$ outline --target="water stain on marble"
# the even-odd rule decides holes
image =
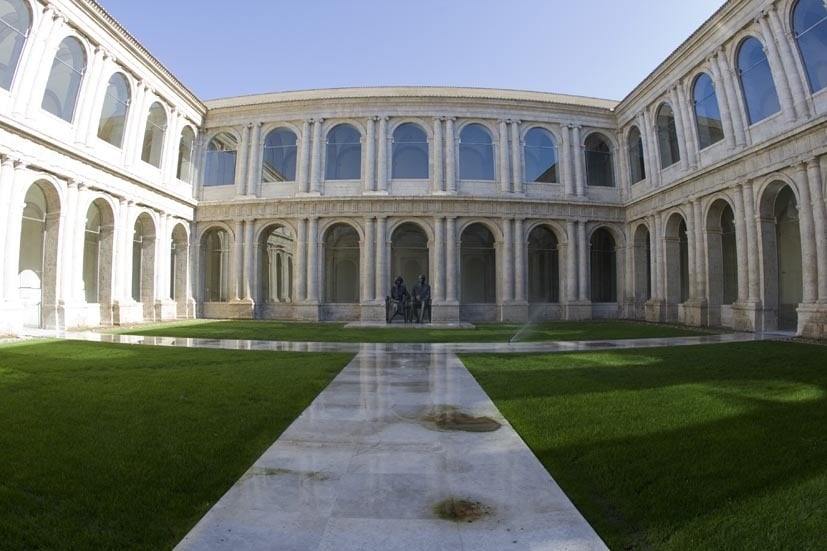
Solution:
[[[325,481],[330,480],[330,475],[316,471],[298,471],[281,468],[267,468],[253,467],[246,472],[243,478],[249,478],[255,476],[264,476],[268,477],[273,476],[298,475],[311,480],[318,481]]]
[[[435,425],[437,429],[448,431],[479,432],[492,432],[498,430],[502,425],[498,421],[486,416],[472,416],[452,406],[437,406],[432,409],[422,417],[422,420],[429,424]]]
[[[434,505],[433,511],[436,516],[441,519],[459,523],[460,522],[471,523],[485,517],[490,516],[495,512],[492,508],[478,501],[474,500],[451,497],[441,501]]]

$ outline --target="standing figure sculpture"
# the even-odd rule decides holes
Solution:
[[[404,321],[408,322],[408,312],[410,296],[405,286],[401,276],[397,276],[391,289],[390,296],[386,297],[386,322],[390,323],[394,317],[401,314]]]
[[[412,294],[411,316],[416,318],[417,323],[422,323],[425,318],[425,313],[427,310],[427,318],[429,323],[431,320],[431,286],[426,282],[426,278],[424,274],[418,275],[418,283],[413,287]]]

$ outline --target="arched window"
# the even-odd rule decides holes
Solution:
[[[551,183],[558,182],[557,165],[558,161],[556,144],[550,132],[541,128],[533,128],[526,134],[524,147],[525,169],[525,178],[527,182],[534,182]]]
[[[720,111],[716,95],[714,83],[709,75],[702,73],[696,78],[693,88],[693,102],[700,149],[703,149],[723,139],[724,135]]]
[[[179,142],[178,156],[176,176],[178,179],[189,183],[192,179],[192,159],[195,142],[195,133],[188,125],[182,130]]]
[[[54,58],[41,105],[44,110],[68,122],[72,121],[79,92],[86,65],[86,57],[84,49],[79,40],[73,37],[67,37],[60,43]]]
[[[665,168],[674,164],[680,160],[680,154],[675,119],[673,109],[668,103],[663,103],[659,109],[657,115],[657,133],[660,157],[660,164],[661,168]]]
[[[297,138],[295,133],[287,129],[277,129],[270,132],[265,139],[263,149],[262,181],[269,182],[296,181]]]
[[[204,279],[203,296],[205,302],[224,302],[228,300],[229,296],[230,237],[227,231],[220,229],[211,229],[204,235],[202,243],[203,259],[203,275]]]
[[[19,60],[29,32],[31,23],[31,15],[27,3],[21,0],[0,0],[0,88],[10,90]]]
[[[260,256],[261,260],[260,277],[260,300],[264,302],[290,302],[292,298],[292,270],[295,247],[295,239],[291,230],[283,226],[272,226],[263,233],[260,244]]]
[[[493,144],[491,136],[486,128],[479,124],[470,124],[461,130],[459,145],[460,179],[467,180],[494,180],[494,159]]]
[[[130,88],[126,77],[121,73],[114,73],[108,83],[99,123],[98,134],[99,138],[117,147],[122,147],[125,125],[130,99]]]
[[[326,149],[326,172],[325,179],[330,180],[356,180],[361,178],[361,135],[357,129],[348,124],[339,124],[328,133]]]
[[[204,186],[211,186],[230,185],[234,184],[235,178],[236,159],[238,143],[237,139],[231,134],[225,132],[220,133],[210,140],[207,148],[204,179]]]
[[[628,149],[630,173],[630,178],[632,184],[646,179],[644,154],[641,133],[637,127],[633,126],[630,131],[628,137]]]
[[[816,92],[827,87],[827,6],[823,0],[799,0],[793,11],[793,31],[808,78],[811,92]]]
[[[617,301],[616,243],[610,232],[604,228],[600,228],[592,234],[590,245],[591,277],[591,301],[597,303],[609,303]]]
[[[420,127],[412,123],[405,123],[396,128],[393,134],[392,159],[392,178],[407,179],[427,179],[429,175],[429,155],[427,134]]]
[[[756,123],[780,111],[780,106],[770,66],[762,44],[758,39],[751,37],[743,41],[738,51],[737,62],[739,76],[750,125]]]
[[[587,178],[587,183],[590,186],[603,187],[614,187],[614,181],[612,157],[612,152],[607,140],[600,134],[595,133],[588,136],[584,143]]]
[[[163,107],[159,102],[154,102],[150,108],[147,120],[144,137],[141,157],[143,161],[156,167],[160,167],[163,147],[167,122],[167,118],[166,113]]]

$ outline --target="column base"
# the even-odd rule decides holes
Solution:
[[[526,322],[529,318],[529,307],[527,302],[511,302],[499,305],[499,321],[504,322]]]
[[[434,302],[432,305],[432,315],[434,323],[455,323],[460,321],[460,306],[458,302],[450,302],[438,303]]]
[[[52,320],[56,325],[49,325],[49,320],[43,320],[48,324],[44,326],[51,328],[54,327],[59,328],[72,329],[94,327],[110,323],[111,319],[104,319],[103,312],[109,309],[110,305],[106,304],[102,305],[97,303],[90,304],[85,302],[65,302],[61,301],[58,305],[57,310],[57,320]]]
[[[197,315],[197,304],[193,298],[189,298],[182,301],[176,302],[176,315],[178,319],[196,319]]]
[[[155,321],[166,321],[178,319],[177,307],[178,307],[177,303],[168,299],[166,300],[156,300],[154,305],[155,311]]]
[[[0,305],[0,335],[6,336],[17,335],[21,334],[23,327],[23,308],[21,303],[3,302]]]
[[[644,318],[646,322],[663,323],[666,319],[666,305],[664,301],[658,300],[649,300],[644,305]]]
[[[319,303],[313,302],[304,302],[295,304],[294,312],[296,321],[313,322],[320,321],[321,317],[320,307]]]
[[[380,323],[385,321],[385,306],[384,302],[374,301],[370,302],[361,303],[360,321],[367,322],[373,322]]]
[[[209,319],[254,319],[255,305],[252,300],[236,300],[228,302],[205,302],[202,306],[203,317]]]
[[[119,301],[115,300],[112,306],[112,321],[113,325],[123,325],[144,322],[144,317],[143,304],[130,300]]]
[[[563,319],[570,321],[579,321],[592,319],[592,303],[589,301],[571,301],[561,305],[562,311]]]
[[[706,301],[694,300],[687,300],[683,305],[683,322],[685,325],[702,327],[709,325],[709,308]]]
[[[747,331],[751,332],[760,331],[761,320],[760,313],[761,309],[759,303],[736,303],[732,305],[733,329],[740,331]]]
[[[800,304],[797,310],[798,314],[798,322],[797,335],[806,338],[823,340],[827,340],[827,304],[823,303]]]

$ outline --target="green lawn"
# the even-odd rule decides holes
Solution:
[[[334,323],[302,323],[252,320],[234,321],[203,321],[169,324],[155,327],[126,329],[122,333],[152,336],[189,337],[227,339],[279,340],[286,341],[396,343],[471,342],[506,342],[516,336],[515,341],[546,341],[597,340],[701,335],[705,332],[672,326],[623,321],[554,322],[533,324],[501,323],[478,324],[474,329],[388,328],[344,328],[344,324]]]
[[[0,347],[0,549],[165,549],[173,546],[350,360],[349,354],[295,354],[264,352],[184,349],[43,341]]]
[[[792,343],[760,342],[696,347],[549,355],[465,355],[463,360],[500,409],[611,548],[621,550],[825,549],[827,526],[827,347]]]

